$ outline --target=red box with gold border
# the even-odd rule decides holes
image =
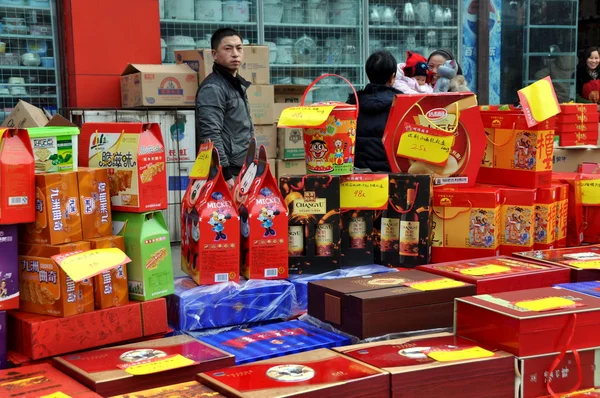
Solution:
[[[425,265],[417,267],[417,269],[476,285],[477,294],[488,294],[544,287],[550,287],[556,284],[570,282],[570,270],[554,265],[548,265],[502,256],[447,263]]]
[[[583,241],[584,224],[583,213],[583,209],[581,189],[581,175],[577,173],[553,173],[553,182],[563,184],[567,184],[569,188],[568,195],[568,211],[567,234],[567,247],[579,246]]]
[[[597,145],[598,141],[598,132],[567,132],[559,135],[559,140],[560,146],[572,146],[593,145]]]
[[[535,210],[536,190],[533,189],[501,187],[501,202],[500,235],[500,254],[510,256],[513,252],[520,251],[533,250],[534,243]]]
[[[552,370],[553,364],[559,354],[558,352],[539,356],[516,358],[517,374],[517,385],[520,398],[534,398],[555,396],[547,388],[547,382],[550,381],[550,388],[554,394],[566,394],[574,388],[580,390],[592,388],[600,383],[599,375],[596,369],[600,369],[600,349],[595,348],[588,350],[580,350],[576,353],[579,357],[578,361],[573,353],[568,351]],[[578,378],[582,378],[578,386]]]
[[[514,357],[510,354],[500,351],[493,352],[493,357],[477,358],[444,362],[439,362],[426,355],[429,350],[442,349],[446,350],[450,348],[458,350],[472,348],[477,343],[446,333],[439,333],[410,338],[406,338],[334,348],[333,350],[391,373],[391,398],[418,397],[453,397],[470,398],[493,397],[510,397],[514,391]]]
[[[481,113],[483,123],[487,137],[485,152],[476,182],[532,188],[549,186],[551,182],[555,119],[550,118],[532,127],[528,127],[523,110],[511,107],[507,110],[500,110],[496,107],[483,106]]]
[[[234,356],[209,345],[200,342],[188,336],[178,336],[107,348],[54,358],[54,365],[60,370],[64,372],[99,394],[106,396],[130,393],[136,390],[160,387],[165,385],[193,381],[197,373],[234,365]],[[174,368],[160,369],[159,361],[167,361],[174,357],[186,362],[185,366],[181,366]],[[147,370],[134,375],[130,368],[143,363],[155,363],[153,367],[146,368]],[[188,364],[185,359],[193,361]]]
[[[393,103],[383,136],[383,142],[392,171],[413,174],[434,174],[434,185],[447,185],[470,186],[475,184],[485,146],[485,136],[476,97],[473,93],[439,93],[435,95],[397,95]],[[436,164],[423,158],[424,151],[418,149],[433,145],[432,138],[439,143],[438,137],[455,135],[450,148],[441,143],[438,149],[448,155],[447,161]],[[408,153],[414,154],[410,159],[397,153],[402,143]],[[426,132],[415,132],[408,130],[409,125],[419,128],[425,128]]]
[[[563,103],[565,104],[560,104],[561,116],[576,114],[580,115],[597,114],[598,112],[598,104],[570,103]]]
[[[595,134],[597,136],[599,130],[598,128],[599,126],[597,120],[596,122],[576,123],[556,123],[556,134],[560,135],[567,134],[583,133],[587,133],[591,135]]]
[[[196,380],[229,397],[249,398],[288,397],[335,397],[358,398],[382,398],[390,396],[390,378],[388,372],[327,349],[320,349],[286,356],[199,374]]]
[[[174,398],[200,398],[204,397],[219,398],[224,398],[224,396],[205,386],[195,381],[176,384],[156,388],[133,392],[133,393],[115,396],[111,398],[163,398],[167,397]]]
[[[537,193],[535,207],[535,215],[534,248],[536,250],[540,250],[553,249],[555,246],[556,238],[557,216],[557,195],[556,188],[551,187],[547,188],[538,188]]]
[[[598,123],[600,120],[599,114],[597,112],[590,112],[580,113],[582,112],[574,113],[565,114],[567,113],[561,113],[556,116],[557,124],[576,123],[574,124],[586,123],[590,123],[594,122]]]
[[[68,318],[57,318],[49,316],[44,316],[15,311],[9,313],[9,327],[10,343],[9,348],[25,355],[34,360],[117,343],[166,332],[168,328],[167,322],[166,303],[165,298],[144,302],[137,302],[73,316]]]
[[[91,391],[87,388],[54,368],[48,364],[33,365],[13,369],[0,370],[0,396],[5,397],[35,398],[47,396],[82,398],[100,398],[101,396]],[[62,393],[62,395],[54,395],[54,394]]]
[[[556,240],[556,248],[562,248],[567,246],[567,232],[569,201],[569,184],[561,184],[553,183],[552,185],[557,191],[557,204],[556,213],[557,217]]]
[[[434,187],[433,210],[432,263],[436,263],[461,260],[499,255],[500,234],[501,196],[500,189],[495,187],[476,186],[472,188]]]
[[[549,287],[535,289],[480,295],[455,299],[455,333],[459,336],[509,352],[519,357],[541,355],[563,350],[576,350],[600,346],[600,334],[596,332],[600,326],[600,299],[595,297],[564,289]]]
[[[589,245],[591,246],[571,247],[567,248],[538,251],[515,253],[516,257],[552,264],[559,265],[571,269],[571,282],[583,282],[600,280],[600,245]]]

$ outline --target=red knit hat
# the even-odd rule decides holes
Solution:
[[[409,77],[413,77],[417,75],[417,69],[422,69],[422,64],[427,65],[427,60],[421,55],[407,50],[406,55],[406,63],[403,69],[405,76]],[[420,76],[425,74],[419,73]]]

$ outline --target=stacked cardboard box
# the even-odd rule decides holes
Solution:
[[[278,178],[285,175],[302,175],[306,174],[305,158],[305,153],[303,137],[303,130],[300,128],[278,128],[276,133],[277,137],[277,168],[276,174]],[[283,110],[290,107],[300,105],[306,86],[300,85],[276,85],[275,89],[273,109],[275,121],[278,121]]]

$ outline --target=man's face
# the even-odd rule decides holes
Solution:
[[[212,51],[213,58],[216,63],[230,71],[235,75],[240,67],[244,57],[242,40],[237,36],[228,36],[223,38],[217,49]]]

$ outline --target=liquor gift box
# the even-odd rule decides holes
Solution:
[[[570,281],[570,271],[566,268],[554,265],[536,263],[503,256],[504,257],[494,257],[420,266],[418,269],[476,285],[477,294],[488,294],[545,287],[550,287],[556,284]]]
[[[392,172],[403,172],[411,174],[434,174],[434,185],[447,184],[474,185],[484,152],[486,139],[476,97],[473,93],[439,93],[435,95],[396,95],[384,132],[383,141]]]
[[[556,231],[558,223],[557,222],[557,192],[556,188],[550,187],[548,188],[538,188],[537,192],[535,208],[535,222],[534,245],[534,250],[540,250],[553,249],[557,239]]]
[[[555,118],[550,118],[532,127],[528,127],[525,115],[523,110],[511,107],[506,110],[500,110],[496,107],[484,107],[480,111],[487,138],[485,153],[476,182],[503,185],[515,186],[527,188],[550,187],[551,181],[555,122]]]
[[[39,364],[0,371],[0,396],[5,397],[37,398],[42,397],[64,397],[66,396],[76,398],[100,398],[101,396],[91,391],[87,388],[54,368],[48,364]]]
[[[316,274],[330,271],[339,268],[341,263],[340,242],[340,180],[338,176],[328,175],[308,175],[304,176],[280,176],[279,187],[282,195],[289,210],[288,226],[289,240],[288,252],[289,274]]]
[[[362,339],[394,333],[448,327],[452,325],[454,298],[473,295],[476,290],[474,285],[441,277],[417,270],[410,270],[401,272],[378,275],[309,282],[308,289],[308,314],[320,320],[334,325],[337,329]]]
[[[433,213],[432,261],[436,263],[499,255],[500,236],[501,194],[500,188],[484,186],[478,186],[471,188],[461,188],[439,187],[434,188]]]
[[[313,350],[320,348],[326,348],[337,347],[350,344],[350,338],[324,330],[300,321],[288,321],[261,326],[229,331],[214,335],[199,338],[202,342],[218,347],[234,355],[237,365]]]
[[[200,398],[204,397],[219,398],[224,398],[224,396],[205,386],[195,381],[180,383],[157,388],[133,392],[129,394],[119,395],[111,398],[192,398]]]
[[[597,332],[600,322],[600,299],[565,289],[547,287],[543,288],[457,298],[455,302],[455,334],[482,344],[504,350],[520,357],[546,354],[563,350],[575,350],[600,346],[600,336]]]
[[[80,166],[84,167],[105,168],[109,170],[109,190],[111,197],[112,209],[117,211],[132,212],[143,212],[167,209],[167,180],[165,164],[165,150],[160,126],[155,123],[146,124],[138,123],[84,123],[81,132],[78,156]]]
[[[559,265],[571,269],[571,282],[583,282],[600,280],[600,245],[592,245],[588,246],[574,247],[560,249],[515,253],[515,256],[531,260]]]
[[[192,381],[197,373],[234,365],[234,357],[223,351],[195,340],[186,335],[172,337],[85,352],[73,355],[58,357],[54,359],[54,364],[57,368],[103,396],[129,393],[142,389],[155,388],[170,384]]]
[[[486,357],[477,358],[477,354],[469,356],[468,352],[480,350],[474,342],[446,333],[440,333],[410,338],[406,338],[335,348],[333,350],[391,373],[391,398],[412,397],[455,397],[468,398],[495,397],[499,398],[510,397],[514,392],[514,357],[506,352],[499,351],[493,352],[485,351]],[[457,357],[444,358],[429,354],[445,350],[444,356],[456,351]]]
[[[9,348],[23,354],[32,359],[40,359],[127,341],[136,339],[146,336],[151,336],[168,332],[166,301],[162,298],[153,301],[134,303],[78,315],[66,318],[58,318],[15,311],[9,313],[9,326],[10,344]]]
[[[199,374],[196,380],[229,397],[246,398],[310,397],[380,398],[390,397],[390,380],[387,372],[338,353],[325,349],[319,349],[314,351],[286,356]]]
[[[391,267],[401,267],[410,268],[431,262],[432,215],[433,177],[428,175],[389,174],[389,199],[387,207],[382,211],[377,211],[374,223],[374,237],[376,249],[376,262]]]
[[[18,278],[19,274],[18,248],[17,233],[17,225],[0,225],[0,253],[3,253],[0,257],[0,311],[15,309],[19,309],[19,282]]]
[[[536,189],[525,189],[501,187],[501,196],[500,241],[500,254],[510,256],[513,252],[533,250],[534,244],[535,208]]]
[[[231,282],[214,285],[199,286],[188,277],[175,279],[174,294],[167,297],[169,319],[169,323],[179,330],[184,331],[191,331],[253,323],[278,319],[287,319],[294,315],[295,307],[294,287],[290,282],[283,280],[242,280],[239,284]]]

